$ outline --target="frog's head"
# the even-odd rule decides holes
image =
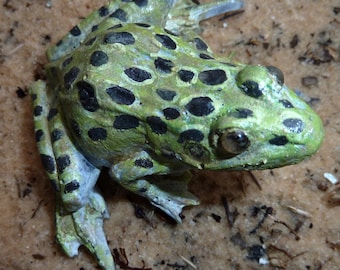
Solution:
[[[324,132],[321,120],[315,112],[291,90],[284,85],[283,73],[278,69],[274,67],[245,66],[236,76],[235,82],[236,86],[228,98],[228,105],[224,114],[216,121],[210,136],[210,143],[215,150],[216,159],[204,166],[208,169],[263,169],[279,167],[297,163],[308,157],[317,151],[324,137]]]

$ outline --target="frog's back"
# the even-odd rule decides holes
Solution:
[[[60,102],[65,120],[72,131],[72,136],[81,149],[87,149],[87,157],[92,153],[96,153],[96,160],[100,157],[106,160],[112,161],[113,156],[125,153],[130,149],[134,152],[145,146],[145,142],[173,145],[178,141],[182,133],[188,130],[209,131],[211,120],[218,117],[220,106],[215,107],[216,103],[222,103],[227,94],[222,92],[222,84],[224,90],[233,88],[228,86],[230,80],[230,86],[240,66],[215,61],[210,53],[206,44],[196,36],[192,41],[185,42],[175,35],[167,32],[161,28],[142,23],[133,24],[117,25],[108,29],[100,28],[87,38],[82,46],[73,52],[72,56],[67,56],[52,64],[54,68],[48,69],[51,76],[56,76],[58,80],[64,82],[59,92]],[[217,100],[213,100],[212,96],[216,96]]]

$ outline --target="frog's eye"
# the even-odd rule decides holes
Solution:
[[[221,135],[220,140],[220,144],[224,153],[234,155],[232,156],[239,154],[243,152],[249,147],[250,143],[250,142],[246,134],[241,130],[227,130]]]
[[[275,77],[276,77],[278,84],[282,86],[284,83],[284,75],[282,71],[278,68],[273,66],[266,66],[266,67],[270,74],[271,74]]]

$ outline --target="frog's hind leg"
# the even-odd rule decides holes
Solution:
[[[120,1],[116,0],[114,1],[110,1],[105,5],[93,12],[70,30],[57,44],[47,49],[47,57],[50,62],[58,59],[70,53],[80,46],[83,43],[96,37],[98,31],[105,31],[110,28],[120,24],[131,23],[148,23],[158,25],[164,25],[168,12],[173,4],[173,0],[126,1]]]
[[[199,22],[225,13],[237,11],[242,9],[244,5],[243,1],[233,0],[221,0],[199,5],[195,4],[194,1],[188,0],[181,1],[176,1],[168,16],[168,19],[166,23],[165,28],[176,34],[180,35],[190,41],[191,32],[199,32],[200,30]],[[189,37],[185,37],[189,35]]]
[[[102,197],[94,187],[100,171],[86,160],[77,150],[72,143],[62,122],[59,112],[55,95],[55,91],[49,91],[43,81],[37,81],[29,88],[33,99],[35,131],[37,144],[39,149],[44,167],[56,191],[56,230],[57,240],[67,255],[72,256],[76,255],[80,245],[85,245],[98,259],[100,265],[105,269],[114,269],[113,259],[106,241],[103,229],[103,219],[108,217],[106,206]]]
[[[109,3],[103,6],[99,9],[93,12],[70,30],[56,45],[52,46],[47,49],[47,57],[50,62],[58,59],[70,53],[75,49],[79,47],[81,43],[83,43],[88,36],[96,27],[96,26],[102,22],[104,18],[111,14],[120,7],[119,1],[110,1]],[[116,22],[119,23],[119,21]]]

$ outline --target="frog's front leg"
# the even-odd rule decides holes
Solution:
[[[184,206],[198,205],[199,203],[198,199],[188,191],[187,186],[191,178],[191,174],[188,170],[183,173],[183,167],[174,167],[170,164],[161,164],[148,153],[146,151],[142,151],[133,157],[135,158],[130,158],[113,165],[110,169],[110,174],[120,185],[129,190],[150,200],[151,203],[162,210],[179,223],[181,222],[180,214]],[[166,174],[178,171],[179,173],[170,176]],[[158,175],[157,180],[153,180],[152,175]]]

